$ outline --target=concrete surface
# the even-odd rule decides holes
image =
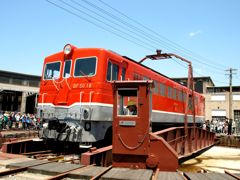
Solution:
[[[28,172],[34,173],[38,173],[48,175],[55,175],[68,171],[78,168],[82,167],[84,165],[79,165],[67,163],[59,163],[54,162],[50,163],[41,165],[28,168]]]
[[[186,161],[180,165],[179,169],[180,171],[189,172],[195,172],[199,171],[203,168],[211,172],[217,172],[224,173],[224,170],[227,170],[233,173],[240,173],[240,149],[238,148],[233,148],[217,146],[213,147],[202,154],[193,159]]]
[[[191,173],[185,173],[185,176],[190,179],[193,180],[237,180],[229,175],[220,173],[193,173],[189,172]]]
[[[49,162],[46,160],[37,160],[31,159],[31,160],[16,162],[18,163],[11,163],[6,165],[7,168],[16,168],[20,167],[33,166],[39,164]]]
[[[157,180],[184,180],[184,179],[183,175],[181,175],[177,172],[170,172],[160,171],[157,177]]]
[[[71,173],[70,172],[68,176],[69,178],[78,179],[90,179],[95,176],[107,169],[107,167],[100,167],[92,166],[90,167],[84,168],[73,171]]]
[[[108,180],[112,179],[117,180],[127,180],[125,179],[132,180],[137,180],[142,179],[146,180],[151,179],[153,171],[152,170],[140,169],[121,168],[120,168],[113,168],[101,177],[101,180]]]

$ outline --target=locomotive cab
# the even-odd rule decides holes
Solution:
[[[88,148],[91,147],[94,142],[104,139],[105,135],[111,127],[110,111],[104,106],[99,106],[100,103],[96,103],[101,97],[101,86],[103,86],[102,79],[103,73],[98,72],[98,69],[101,69],[101,65],[104,66],[103,61],[99,66],[99,62],[104,54],[101,49],[93,48],[88,48],[80,49],[68,44],[64,47],[63,51],[49,56],[45,59],[38,102],[38,117],[42,118],[43,127],[40,133],[40,138],[47,140],[63,141],[76,143],[80,143],[80,147]],[[109,112],[105,118],[100,112]],[[106,133],[99,133],[99,131],[104,132]]]

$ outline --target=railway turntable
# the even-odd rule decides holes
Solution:
[[[111,146],[96,150],[92,150],[89,152],[82,154],[81,159],[82,164],[88,165],[99,161],[100,156],[102,166],[107,163],[108,165],[106,152],[112,151],[112,167],[119,167],[141,169],[148,169],[164,171],[176,171],[181,160],[208,149],[209,148],[214,145],[214,141],[215,133],[210,132],[201,128],[197,128],[195,124],[191,125],[186,121],[187,124],[183,127],[173,127],[162,130],[156,132],[152,132],[151,125],[151,104],[152,106],[151,98],[153,85],[153,81],[150,80],[146,81],[115,81],[113,84],[113,95],[114,99],[113,114],[113,137],[112,148]],[[127,107],[129,101],[134,101],[138,112],[134,115],[129,112]]]
[[[150,80],[146,81],[115,81],[113,84],[113,95],[114,99],[113,114],[113,142],[112,146],[101,148],[103,149],[91,149],[91,152],[81,154],[81,164],[71,165],[61,164],[63,163],[41,161],[17,163],[8,166],[15,167],[10,173],[18,170],[19,165],[21,171],[33,172],[36,173],[41,172],[49,179],[61,179],[67,177],[73,179],[122,179],[173,179],[182,179],[186,178],[191,179],[197,179],[197,177],[208,178],[213,179],[217,177],[219,179],[236,179],[232,175],[215,173],[205,173],[201,174],[195,173],[183,173],[177,172],[179,161],[181,158],[186,157],[210,147],[214,144],[214,133],[192,126],[187,126],[186,130],[182,127],[174,127],[155,132],[151,131],[151,90],[153,87],[153,81]],[[101,156],[101,153],[112,152],[110,155],[112,158],[111,164],[106,163],[101,165],[107,167],[98,167],[94,164],[99,164],[97,160],[100,156],[101,161],[106,161],[108,156]],[[137,110],[136,114],[132,114],[128,109],[129,101],[134,101]],[[9,174],[8,170],[0,173],[1,176]]]

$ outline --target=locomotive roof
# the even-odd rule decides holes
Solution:
[[[175,81],[171,78],[153,69],[149,68],[149,67],[142,64],[132,59],[127,56],[123,56],[119,54],[114,51],[105,49],[106,48],[77,48],[78,50],[82,49],[80,50],[100,50],[107,51],[121,57],[126,59],[145,68],[150,70],[166,78],[173,83],[182,86],[187,89],[188,88],[179,83]],[[61,52],[63,51],[59,52],[55,54],[53,54],[49,56],[48,57],[61,53],[63,53]],[[194,92],[198,94],[196,91]]]
[[[159,72],[154,70],[154,69],[149,68],[149,67],[137,62],[137,61],[134,60],[126,56],[122,56],[122,57],[127,59],[133,62],[142,66],[143,66],[143,67],[155,72],[156,73],[169,79],[172,79],[167,76]]]
[[[171,81],[173,81],[171,82],[179,85],[184,87],[183,88],[187,89],[187,87],[182,85],[182,84],[179,83],[175,81],[171,78],[161,73],[146,66],[140,63],[139,63],[136,61],[126,56],[121,56],[124,58],[130,61],[139,65],[143,66],[143,67],[148,69],[164,77]],[[199,93],[195,91],[194,92],[194,93],[199,95]]]

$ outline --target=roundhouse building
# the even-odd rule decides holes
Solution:
[[[25,113],[34,113],[35,109],[36,98],[38,94],[39,90],[40,81],[41,77],[40,76],[25,74],[0,70],[0,110],[3,111],[15,111]]]

